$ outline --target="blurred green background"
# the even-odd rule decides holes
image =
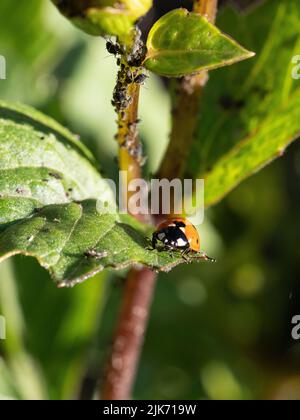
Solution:
[[[135,399],[222,399],[287,398],[300,399],[300,343],[291,339],[291,318],[300,312],[300,145],[296,142],[288,150],[285,156],[242,184],[220,204],[206,212],[205,222],[200,228],[203,246],[209,255],[217,257],[219,263],[178,267],[168,275],[164,274],[159,277],[134,394]],[[0,341],[0,399],[63,399],[92,398],[95,384],[101,374],[120,300],[125,273],[104,272],[71,290],[56,289],[46,272],[31,258],[17,257],[0,265],[0,314],[6,317],[8,339]],[[83,141],[91,148],[108,176],[116,176],[116,143],[112,140],[115,130],[115,116],[110,102],[116,74],[115,60],[106,52],[103,40],[86,36],[71,26],[47,0],[20,0],[17,7],[9,0],[0,0],[0,52],[7,60],[7,80],[0,80],[0,99],[24,102],[44,111],[80,135]],[[141,131],[148,157],[146,171],[151,174],[157,167],[166,146],[170,126],[168,90],[162,80],[152,76],[141,90]],[[219,26],[230,33],[223,16],[224,10],[220,14]],[[214,72],[209,83],[214,83]]]

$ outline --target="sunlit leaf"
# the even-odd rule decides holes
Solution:
[[[253,53],[248,51],[242,47],[230,37],[224,34],[204,17],[195,13],[191,13],[184,9],[176,9],[166,14],[155,23],[150,32],[147,41],[148,52],[144,64],[146,68],[160,75],[177,77],[205,70],[209,70],[228,65],[252,57]]]
[[[300,48],[299,28],[300,24],[299,6],[297,0],[286,2],[269,0],[248,15],[236,15],[230,8],[223,15],[218,24],[225,29],[232,29],[234,37],[239,34],[240,39],[258,53],[255,59],[213,74],[205,90],[197,134],[187,167],[187,174],[205,179],[205,200],[207,207],[218,201],[243,180],[260,169],[275,158],[282,155],[289,144],[300,135],[300,84],[292,78],[292,63],[293,51],[297,52]],[[266,14],[270,19],[265,19]]]
[[[108,188],[97,171],[91,154],[77,138],[53,120],[30,108],[21,105],[16,106],[1,102],[0,110],[0,223],[3,225],[32,213],[33,209],[42,207],[48,204],[69,202],[73,200],[80,200],[93,197],[97,198],[100,191],[108,191]]]
[[[87,200],[82,202],[46,206],[31,217],[25,218],[10,225],[0,234],[0,261],[9,256],[20,253],[37,258],[42,266],[48,269],[57,283],[61,286],[71,286],[92,276],[105,268],[123,269],[134,264],[142,264],[159,271],[168,271],[173,267],[185,261],[180,254],[150,250],[146,235],[128,223],[130,217],[126,217],[126,224],[114,215],[98,213],[95,200]],[[191,260],[202,259],[202,254],[196,254]],[[134,220],[131,224],[135,226]]]
[[[1,102],[0,108],[0,261],[14,254],[23,254],[37,258],[42,266],[48,269],[57,283],[67,286],[83,280],[108,267],[119,269],[135,264],[144,264],[156,270],[168,270],[185,260],[179,255],[171,255],[167,252],[151,251],[143,228],[138,226],[134,218],[127,216],[122,218],[116,214],[108,214],[99,208],[107,202],[113,204],[113,197],[106,183],[95,169],[93,158],[78,139],[54,121],[28,107],[11,105]],[[201,253],[194,258],[201,259]]]

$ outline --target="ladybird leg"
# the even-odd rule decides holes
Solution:
[[[152,251],[156,248],[157,240],[154,236],[154,233],[151,239],[149,238],[147,238],[148,243],[149,243],[147,247],[145,248],[148,250],[152,250]]]
[[[152,240],[149,239],[151,238],[147,238],[148,245],[147,245],[145,249],[148,250],[153,251],[154,249],[152,244]]]
[[[172,258],[174,258],[173,251],[173,247],[169,245],[167,245],[166,248],[169,252],[169,256]]]
[[[157,237],[156,233],[153,233],[152,238],[151,244],[152,246],[152,250],[156,249],[157,241]]]
[[[182,258],[186,261],[189,261],[189,257],[188,259],[187,256],[190,252],[190,248],[188,247],[184,249],[181,253]]]
[[[187,262],[190,260],[186,257],[186,253],[187,254],[185,250],[181,253],[181,257]]]
[[[174,253],[173,255],[174,247],[171,245],[167,245],[166,243],[165,248],[165,250],[169,251],[169,256],[172,258],[174,258]]]

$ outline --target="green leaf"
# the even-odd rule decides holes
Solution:
[[[168,252],[149,251],[144,227],[136,222],[132,217],[101,213],[96,204],[113,203],[113,196],[107,184],[96,171],[92,156],[75,136],[51,119],[27,107],[0,102],[0,262],[12,255],[21,254],[36,257],[42,266],[49,270],[55,281],[61,286],[69,286],[81,281],[108,267],[120,269],[136,264],[143,264],[153,269],[166,271],[184,261],[180,254],[171,256]],[[201,253],[194,256],[195,260],[204,259]]]
[[[30,256],[36,257],[41,265],[49,271],[56,282],[61,286],[72,286],[77,283],[81,282],[107,267],[122,269],[135,264],[142,264],[159,271],[168,271],[173,267],[184,261],[180,254],[171,255],[167,252],[154,251],[147,249],[149,245],[144,233],[137,230],[127,223],[123,223],[116,215],[98,213],[95,199],[81,202],[46,206],[35,214],[10,225],[0,235],[0,261],[12,255],[21,253]],[[194,256],[195,260],[204,258],[201,254]],[[129,216],[125,220],[129,222]]]
[[[29,215],[36,208],[40,208],[45,205],[62,203],[89,198],[98,198],[98,194],[103,191],[109,194],[108,186],[101,178],[95,167],[95,163],[91,154],[77,138],[53,120],[28,107],[0,102],[0,224],[2,225]]]
[[[51,0],[65,16],[70,19],[73,24],[89,34],[97,36],[102,35],[113,35],[121,37],[126,37],[131,30],[135,21],[146,13],[152,7],[152,0],[88,0],[83,2],[82,0]]]
[[[277,157],[282,155],[289,144],[300,135],[300,86],[298,81],[292,79],[292,57],[300,51],[300,39],[299,32],[300,20],[298,0],[283,2],[279,0],[269,0],[248,15],[237,15],[231,8],[222,14],[219,25],[226,30],[232,27],[233,35],[239,34],[239,38],[258,53],[255,59],[213,74],[205,90],[201,112],[196,139],[187,166],[187,175],[205,179],[205,202],[208,207],[217,202],[243,180],[257,171]],[[269,16],[267,22],[264,16]]]
[[[155,23],[150,32],[147,41],[148,52],[144,64],[147,69],[164,76],[177,77],[205,70],[209,70],[228,65],[251,57],[255,54],[248,51],[241,46],[228,36],[221,32],[203,16],[195,13],[191,13],[184,9],[176,9],[166,14]]]

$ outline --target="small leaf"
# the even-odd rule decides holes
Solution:
[[[146,13],[152,7],[152,0],[89,0],[85,1],[79,0],[51,0],[65,16],[70,19],[73,24],[89,34],[96,36],[113,35],[121,37],[126,37],[130,32],[135,21]]]
[[[164,76],[177,77],[205,70],[209,70],[228,65],[251,57],[255,54],[248,51],[241,46],[228,36],[221,32],[203,16],[195,13],[191,13],[184,9],[176,9],[166,14],[155,23],[149,34],[147,42],[148,53],[145,60],[144,64],[146,68],[156,73]]]
[[[99,213],[99,199],[113,203],[113,196],[105,180],[103,180],[94,167],[95,162],[89,152],[75,136],[51,119],[28,107],[0,102],[0,262],[13,255],[20,254],[36,257],[42,266],[49,270],[55,281],[61,286],[69,286],[86,279],[103,269],[108,267],[119,269],[136,264],[143,264],[153,269],[166,271],[185,261],[179,253],[160,252],[147,249],[149,244],[145,232],[145,226],[140,224],[129,215]],[[194,256],[192,260],[201,260],[205,258],[201,253]]]

